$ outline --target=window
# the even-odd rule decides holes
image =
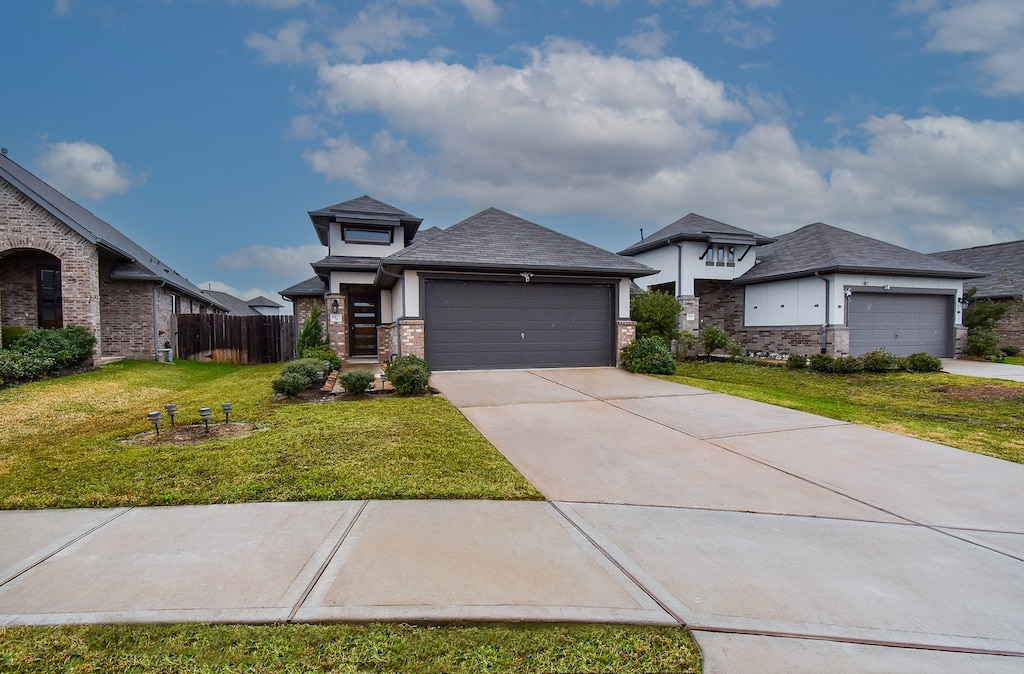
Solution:
[[[177,315],[181,313],[181,298],[175,294],[171,294],[171,314]]]
[[[378,245],[388,245],[392,244],[393,228],[372,228],[352,226],[343,226],[343,238],[346,243],[354,243]]]
[[[39,268],[37,280],[38,314],[38,323],[40,328],[63,328],[61,282],[59,266],[44,266]]]
[[[736,261],[735,248],[734,246],[729,246],[727,249],[727,266],[734,266]]]

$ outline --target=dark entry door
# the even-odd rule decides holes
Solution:
[[[425,284],[425,351],[432,368],[439,370],[547,367],[608,366],[615,364],[614,286],[610,284],[428,280]]]
[[[37,282],[38,312],[38,323],[41,328],[63,328],[60,268],[53,266],[39,267]]]
[[[349,348],[350,356],[377,356],[377,327],[380,322],[380,297],[379,292],[349,292],[348,299]]]

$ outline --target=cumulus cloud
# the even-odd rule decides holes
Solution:
[[[312,245],[293,247],[274,247],[262,245],[251,245],[221,256],[215,261],[218,267],[233,270],[257,270],[281,279],[303,279],[312,276],[310,263],[320,259],[326,255],[326,248],[319,245]]]
[[[52,15],[60,17],[68,17],[72,15],[72,0],[55,0]]]
[[[634,32],[618,41],[619,46],[638,55],[648,57],[661,56],[664,48],[670,40],[670,36],[660,28],[660,19],[657,14],[640,19]]]
[[[993,95],[1024,95],[1024,42],[1021,38],[1024,33],[1024,4],[1018,0],[968,0],[959,2],[918,2],[903,5],[903,11],[925,13],[924,28],[929,37],[927,47],[931,50],[975,55],[977,67],[983,78],[982,86]]]
[[[278,10],[283,10],[294,9],[301,6],[313,5],[313,0],[229,0],[231,4],[238,5],[249,5],[267,9]]]
[[[99,145],[84,141],[51,143],[46,146],[37,161],[47,181],[62,191],[74,196],[99,201],[113,195],[126,193],[131,187],[146,183],[146,178],[144,174],[116,161],[109,152]]]
[[[473,20],[479,23],[487,25],[492,25],[496,23],[500,16],[500,9],[493,0],[455,0],[467,10]]]

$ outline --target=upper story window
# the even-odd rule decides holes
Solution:
[[[709,245],[702,258],[706,261],[706,266],[725,266],[732,267],[736,265],[736,248],[734,245],[722,244]]]
[[[181,297],[175,294],[171,294],[171,313],[176,315],[181,314]]]
[[[353,226],[346,225],[342,227],[343,239],[346,243],[352,243],[378,245],[390,245],[393,241],[393,228],[376,228]]]

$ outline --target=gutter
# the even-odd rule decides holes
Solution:
[[[830,308],[831,282],[828,278],[821,276],[819,272],[815,270],[814,276],[825,282],[825,317],[822,329],[822,339],[821,354],[827,353],[827,330],[830,320]]]

